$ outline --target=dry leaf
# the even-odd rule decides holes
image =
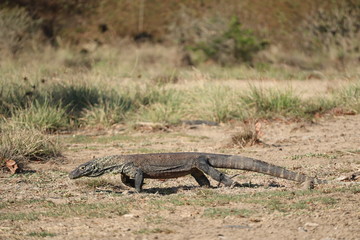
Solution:
[[[258,121],[255,125],[255,131],[258,138],[262,137],[264,134],[261,130],[262,124],[259,122]]]
[[[15,174],[18,168],[19,168],[16,162],[16,161],[9,159],[4,161],[6,162],[6,166],[10,171],[13,174]]]

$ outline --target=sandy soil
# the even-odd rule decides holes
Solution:
[[[201,189],[191,177],[186,177],[164,181],[146,180],[145,193],[138,194],[120,186],[118,176],[104,176],[96,180],[90,179],[69,180],[66,173],[79,164],[89,160],[94,156],[140,152],[197,151],[219,153],[240,154],[259,159],[323,179],[332,180],[360,170],[360,115],[352,116],[324,117],[311,122],[286,122],[282,121],[262,122],[262,144],[244,148],[231,144],[231,136],[242,130],[242,124],[238,123],[213,127],[205,126],[182,126],[154,132],[147,129],[135,131],[125,130],[120,126],[110,131],[86,131],[77,133],[72,136],[61,136],[66,145],[65,159],[61,163],[53,161],[44,164],[34,163],[29,166],[37,172],[12,176],[4,173],[0,179],[0,239],[213,239],[360,239],[360,190],[358,181],[348,182],[336,182],[325,185],[319,185],[311,192],[301,190],[301,186],[293,182],[249,172],[226,171],[230,174],[240,173],[242,175],[234,178],[241,183],[251,183],[251,187]],[[227,214],[206,214],[215,209],[231,209]],[[102,204],[110,207],[94,209],[88,204]],[[66,207],[84,203],[85,209]],[[85,135],[89,141],[80,141],[77,135]],[[246,209],[250,214],[237,213],[236,209]],[[124,213],[117,209],[117,205],[127,209]],[[246,200],[236,200],[238,196],[245,196]],[[304,200],[307,205],[303,207],[298,205]],[[212,180],[212,186],[218,185]],[[230,200],[223,199],[230,196]]]

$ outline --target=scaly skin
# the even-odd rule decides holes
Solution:
[[[92,177],[96,177],[106,173],[116,173],[121,174],[121,178],[124,183],[129,186],[135,187],[136,190],[140,192],[142,188],[144,178],[162,179],[169,178],[175,178],[191,174],[199,184],[201,186],[210,186],[210,183],[204,173],[226,186],[230,186],[235,183],[231,178],[215,169],[216,168],[223,168],[244,170],[248,170],[299,182],[326,183],[324,181],[288,170],[282,167],[274,165],[258,160],[241,156],[191,152],[182,152],[180,153],[162,153],[146,154],[118,155],[108,156],[94,159],[77,167],[69,174],[69,178],[74,179],[85,176]]]

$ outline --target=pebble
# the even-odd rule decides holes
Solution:
[[[307,227],[316,227],[320,225],[316,223],[307,222],[307,224],[306,222],[304,226]]]
[[[123,217],[128,218],[139,218],[139,216],[138,215],[130,214],[124,214]]]

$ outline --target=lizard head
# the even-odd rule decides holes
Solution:
[[[104,174],[105,170],[104,169],[100,167],[98,163],[94,161],[92,161],[82,164],[69,173],[69,177],[70,179],[74,179],[79,178],[84,176],[91,177],[96,177],[101,175]]]

